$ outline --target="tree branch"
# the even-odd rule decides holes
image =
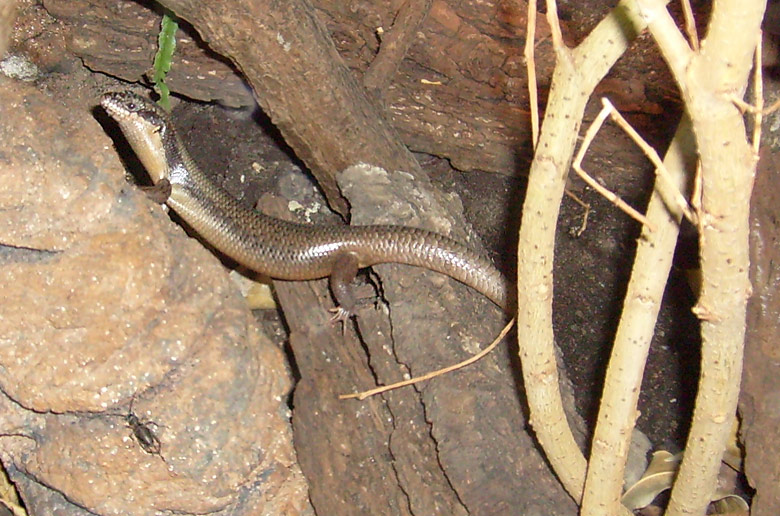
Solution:
[[[644,26],[634,0],[623,0],[567,58],[559,52],[539,141],[529,175],[529,184],[523,209],[523,221],[519,232],[518,253],[518,330],[519,350],[530,411],[530,421],[550,463],[569,494],[577,501],[581,500],[587,462],[575,441],[565,416],[559,388],[552,323],[553,269],[555,230],[567,175],[587,100],[595,87]]]
[[[700,255],[703,282],[700,298],[694,310],[701,321],[702,345],[701,375],[694,414],[684,456],[667,511],[670,516],[704,513],[717,484],[716,478],[735,412],[740,384],[745,330],[746,303],[750,292],[748,273],[748,225],[749,203],[757,159],[747,139],[743,116],[729,97],[735,94],[740,97],[744,94],[755,44],[765,6],[765,0],[722,0],[714,2],[708,33],[699,50],[683,61],[680,57],[680,33],[669,28],[668,13],[660,9],[657,0],[641,0],[645,13],[653,13],[649,28],[678,82],[694,127],[701,161]]]
[[[667,182],[658,177],[645,217],[657,228],[652,232],[645,226],[640,236],[630,282],[626,293],[623,309],[606,375],[597,424],[594,436],[581,512],[581,516],[600,516],[604,514],[616,514],[621,508],[621,497],[626,459],[637,414],[637,404],[645,365],[664,291],[671,267],[682,214],[679,204],[671,200],[680,190],[684,192],[695,169],[696,149],[690,122],[686,117],[681,123],[667,152],[664,163],[674,184],[670,187]]]

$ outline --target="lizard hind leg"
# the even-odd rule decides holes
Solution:
[[[330,311],[334,313],[332,320],[336,322],[340,321],[344,324],[348,318],[354,315],[357,302],[352,283],[356,276],[359,268],[359,262],[357,256],[352,253],[343,253],[335,258],[331,272],[329,281],[331,290],[337,306]]]

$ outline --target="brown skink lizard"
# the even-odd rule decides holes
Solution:
[[[299,224],[268,216],[245,207],[205,175],[193,162],[164,111],[152,102],[129,91],[105,94],[100,104],[117,123],[154,182],[159,201],[167,204],[209,243],[244,266],[275,279],[290,280],[307,280],[329,277],[332,291],[338,306],[338,317],[342,319],[354,311],[356,301],[350,285],[359,269],[381,263],[400,263],[422,267],[445,274],[475,289],[504,309],[508,308],[508,290],[506,280],[489,259],[447,236],[415,228],[387,225],[353,226]]]

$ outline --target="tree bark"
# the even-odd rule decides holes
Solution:
[[[426,180],[416,161],[377,107],[365,94],[364,89],[341,59],[327,30],[318,19],[308,0],[295,0],[279,2],[239,0],[229,3],[206,3],[193,0],[162,0],[162,4],[180,17],[192,23],[212,48],[233,61],[253,88],[258,103],[278,128],[286,141],[314,174],[333,208],[344,216],[348,215],[348,205],[336,186],[335,174],[353,164],[370,163],[391,170],[403,170],[422,180]]]

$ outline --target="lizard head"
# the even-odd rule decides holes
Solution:
[[[170,175],[170,166],[166,141],[173,137],[166,113],[153,102],[130,91],[106,93],[101,100],[101,105],[110,116],[116,121],[129,143],[149,174],[155,184],[163,179],[168,179]]]

